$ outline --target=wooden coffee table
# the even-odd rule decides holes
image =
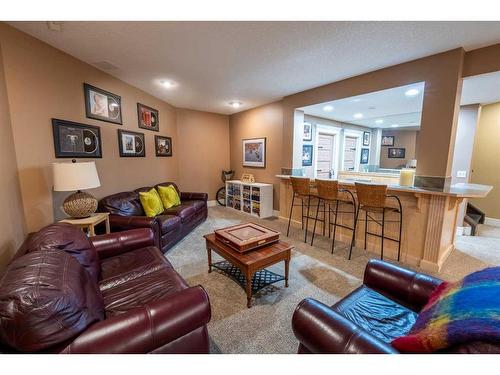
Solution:
[[[285,287],[288,287],[289,271],[289,264],[291,257],[292,246],[282,241],[279,241],[269,245],[243,253],[238,252],[215,238],[215,233],[203,236],[206,240],[206,246],[208,258],[208,272],[212,272],[212,267],[219,269],[234,280],[246,291],[247,297],[247,307],[251,307],[252,299],[252,295],[263,288],[278,281],[285,280]],[[282,261],[285,263],[285,276],[280,275],[265,269],[265,268]],[[217,252],[226,261],[212,263],[212,256],[211,251]]]

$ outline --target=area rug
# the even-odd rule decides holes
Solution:
[[[168,252],[166,256],[180,274],[192,285],[202,285],[209,295],[212,311],[212,318],[208,328],[214,350],[224,353],[296,353],[298,345],[291,328],[291,318],[296,307],[301,300],[308,297],[314,298],[326,304],[331,305],[362,284],[362,279],[365,266],[372,255],[360,249],[354,249],[352,260],[347,260],[348,246],[340,242],[332,255],[330,249],[331,241],[321,236],[317,236],[313,247],[303,242],[303,231],[297,227],[292,227],[289,238],[282,234],[282,239],[294,245],[290,267],[289,288],[284,288],[284,282],[279,282],[264,289],[256,295],[251,308],[246,308],[246,295],[242,288],[226,276],[218,272],[208,273],[207,255],[203,235],[213,232],[213,230],[251,220],[277,230],[285,234],[287,221],[275,218],[263,220],[222,207],[210,207],[208,219]],[[455,250],[448,259],[438,277],[451,280],[459,279],[470,272],[486,267],[486,263]],[[284,264],[280,263],[269,268],[274,272],[284,274]],[[213,261],[220,259],[213,253]]]

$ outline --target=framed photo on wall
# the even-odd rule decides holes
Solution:
[[[311,145],[303,145],[302,160],[302,166],[312,166],[313,152],[313,146]]]
[[[363,146],[369,146],[370,144],[370,132],[363,132]]]
[[[137,103],[138,120],[138,124],[139,128],[155,131],[159,132],[159,111],[147,106],[140,103]]]
[[[304,122],[303,125],[303,141],[312,141],[312,124],[307,122]]]
[[[266,138],[256,138],[254,139],[243,139],[242,142],[243,156],[243,166],[252,167],[265,168],[266,148]]]
[[[85,83],[84,84],[85,103],[86,113],[86,117],[94,119],[117,124],[122,125],[121,97],[117,95]]]
[[[405,148],[388,148],[388,158],[392,158],[403,159],[405,158]]]
[[[101,134],[99,127],[58,119],[52,119],[53,137],[54,141],[55,157],[58,158],[102,158]]]
[[[381,142],[381,146],[394,146],[395,138],[394,136],[383,136]]]
[[[145,157],[145,138],[143,133],[136,132],[123,130],[119,129],[118,133],[119,151],[120,157]]]
[[[361,151],[360,164],[368,164],[369,158],[369,149],[367,148],[362,148]]]
[[[159,136],[155,135],[155,148],[156,156],[159,157],[171,157],[172,155],[172,142],[171,137],[169,137]]]

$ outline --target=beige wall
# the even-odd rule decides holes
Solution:
[[[394,146],[389,147],[385,146],[382,147],[380,157],[380,168],[397,168],[406,165],[408,161],[416,158],[415,154],[417,142],[418,132],[409,130],[383,130],[382,133],[382,137],[387,136],[395,136]],[[400,159],[388,158],[388,149],[392,147],[401,148],[405,148],[405,159]]]
[[[51,118],[59,118],[99,126],[101,130],[103,158],[96,161],[102,187],[89,191],[98,198],[121,191],[125,191],[167,180],[175,181],[186,187],[213,190],[219,173],[199,174],[198,182],[194,187],[190,182],[190,177],[197,173],[196,164],[200,159],[199,155],[188,155],[184,161],[185,150],[194,150],[200,138],[211,139],[212,126],[218,134],[223,133],[223,116],[216,119],[213,114],[206,114],[207,120],[203,120],[204,112],[198,112],[192,122],[181,110],[181,122],[188,123],[181,133],[188,136],[180,142],[176,116],[176,108],[128,84],[5,24],[0,23],[0,42],[3,53],[7,90],[9,98],[12,128],[22,196],[28,231],[34,231],[64,216],[59,206],[68,193],[52,193],[51,163],[62,159],[55,159],[51,123]],[[86,118],[85,113],[83,85],[84,81],[121,96],[123,125],[118,125]],[[127,129],[144,133],[146,141],[146,158],[119,158],[117,129]],[[137,128],[137,102],[156,108],[160,114],[160,133]],[[172,136],[173,157],[156,157],[154,149],[154,135]],[[227,161],[221,162],[224,150],[209,160],[214,164],[214,171],[228,165]],[[190,134],[195,127],[206,132],[194,137]],[[208,124],[205,128],[198,125],[202,123]],[[183,178],[183,170],[187,177]]]
[[[203,112],[184,109],[177,109],[177,119],[178,141],[174,151],[179,156],[179,187],[184,191],[201,191],[209,193],[209,199],[213,200],[217,191],[223,184],[221,178],[221,171],[230,169],[229,136],[229,117],[224,115]]]
[[[0,272],[23,240],[26,232],[20,191],[18,177],[9,110],[7,93],[6,89],[1,48],[0,51],[0,172],[0,206],[2,210],[0,217]]]
[[[279,209],[279,185],[280,181],[275,176],[280,173],[281,169],[282,134],[283,118],[282,102],[275,102],[270,104],[235,114],[230,116],[229,124],[230,130],[230,163],[231,169],[235,170],[235,179],[239,179],[243,173],[252,173],[255,177],[256,181],[266,183],[272,183],[274,186],[274,209]],[[242,139],[253,138],[261,138],[266,137],[266,164],[265,168],[250,168],[242,166]]]
[[[481,109],[479,121],[476,131],[472,160],[471,182],[480,184],[491,185],[493,189],[486,198],[480,199],[472,199],[471,203],[475,205],[485,212],[487,217],[500,219],[500,154],[499,150],[500,130],[500,103],[496,103],[484,106]]]

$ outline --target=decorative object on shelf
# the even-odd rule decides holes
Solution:
[[[395,158],[404,159],[405,157],[405,148],[389,148],[388,151],[388,158]]]
[[[399,186],[413,186],[414,184],[415,173],[415,169],[402,169],[400,172]]]
[[[363,146],[369,146],[370,144],[370,132],[363,132]]]
[[[147,106],[140,103],[137,103],[138,120],[138,124],[139,128],[155,131],[159,131],[159,111]]]
[[[394,146],[395,138],[395,136],[382,136],[381,145],[382,146]]]
[[[304,122],[303,125],[303,141],[312,141],[312,124],[308,122]]]
[[[312,166],[313,152],[313,146],[311,145],[303,145],[302,160],[302,166]]]
[[[255,178],[254,178],[253,174],[249,174],[246,173],[242,174],[241,181],[244,183],[253,183],[255,182]]]
[[[64,212],[69,216],[73,218],[83,218],[88,217],[97,210],[97,199],[88,193],[80,191],[86,189],[92,189],[101,186],[95,163],[96,162],[86,162],[76,163],[76,159],[69,163],[53,163],[53,173],[54,191],[77,191],[65,199],[63,206]]]
[[[102,158],[101,136],[99,127],[58,119],[52,119],[53,136],[54,140],[55,158]]]
[[[369,149],[367,148],[363,148],[362,147],[361,152],[360,164],[368,164],[369,158]]]
[[[94,119],[117,124],[122,125],[121,97],[117,95],[85,83],[84,84],[85,103],[86,113],[86,117]]]
[[[169,137],[159,136],[155,135],[155,148],[156,156],[159,157],[171,157],[172,155],[172,142],[171,137]]]
[[[407,164],[407,168],[412,168],[416,169],[417,165],[417,160],[415,159],[410,160]]]
[[[131,131],[127,131],[119,129],[118,132],[119,149],[120,157],[145,157],[145,138],[143,133],[140,133]]]
[[[243,166],[250,167],[254,167],[265,168],[266,138],[256,138],[252,139],[242,139],[243,147]]]

